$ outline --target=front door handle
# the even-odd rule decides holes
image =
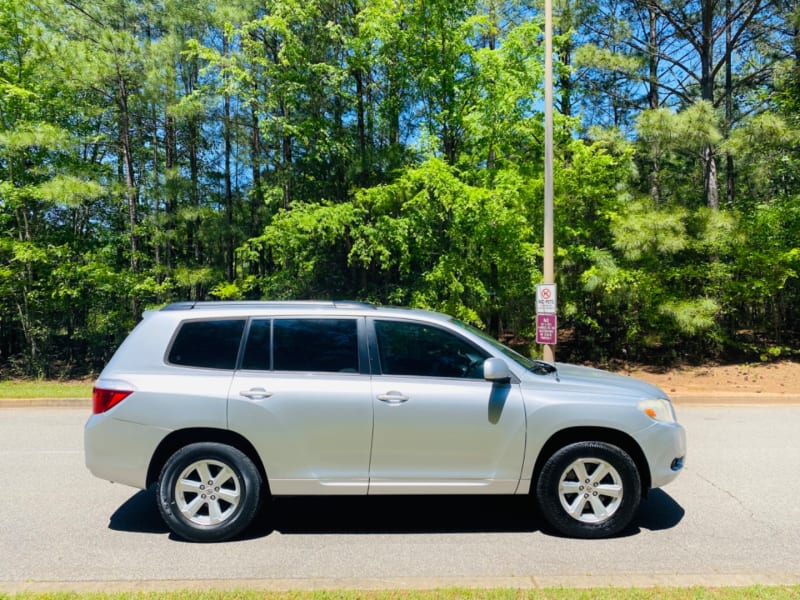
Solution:
[[[252,388],[249,390],[244,390],[240,391],[240,395],[250,399],[262,399],[270,397],[272,394],[272,392],[267,391],[263,388]]]
[[[397,391],[390,391],[385,394],[378,395],[377,398],[381,401],[390,404],[398,404],[403,403],[409,400],[409,397]]]

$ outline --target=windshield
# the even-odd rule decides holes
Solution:
[[[451,319],[451,321],[458,326],[469,331],[483,340],[499,351],[504,355],[524,368],[528,370],[535,370],[537,365],[536,361],[526,357],[502,344],[484,332],[477,328],[468,324],[462,322],[457,319]]]

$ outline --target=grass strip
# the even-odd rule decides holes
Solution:
[[[612,588],[578,589],[556,588],[539,590],[495,589],[442,589],[419,591],[402,590],[392,591],[321,591],[267,592],[251,590],[212,591],[136,592],[112,593],[79,593],[75,592],[0,594],[0,600],[729,600],[800,600],[800,586],[752,586],[715,588],[699,587],[675,588],[656,587],[652,588]]]
[[[54,399],[91,398],[93,382],[83,381],[54,381],[32,380],[8,380],[0,382],[0,399]]]

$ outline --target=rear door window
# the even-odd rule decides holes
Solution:
[[[337,372],[358,372],[358,347],[357,324],[355,320],[320,319],[276,319],[274,323],[273,340],[273,366],[275,370]]]
[[[221,320],[187,321],[181,325],[168,353],[167,362],[176,365],[204,368],[233,370],[236,365],[237,358],[245,323],[243,320]]]
[[[358,373],[359,369],[359,350],[357,321],[353,319],[295,319],[254,320],[251,324],[242,365],[242,369],[257,370]]]

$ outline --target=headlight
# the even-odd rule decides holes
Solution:
[[[638,408],[653,419],[658,421],[670,423],[676,422],[675,414],[671,403],[665,399],[647,399],[638,401]]]

